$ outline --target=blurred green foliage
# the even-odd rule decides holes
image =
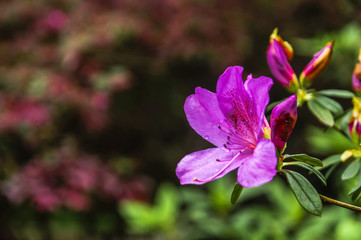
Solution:
[[[361,217],[348,210],[331,206],[325,206],[322,216],[318,218],[306,213],[299,204],[290,190],[281,179],[276,179],[270,183],[257,188],[245,189],[237,205],[231,205],[229,200],[232,184],[229,177],[209,184],[206,192],[202,192],[192,187],[185,187],[177,191],[175,187],[168,183],[163,184],[157,191],[154,205],[137,202],[125,202],[121,204],[119,210],[128,225],[128,239],[142,239],[147,236],[151,239],[283,239],[307,240],[311,239],[357,239],[361,233],[360,224]]]

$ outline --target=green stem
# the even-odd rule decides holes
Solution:
[[[320,194],[319,195],[322,201],[324,201],[324,202],[332,204],[345,208],[359,212],[361,212],[361,207],[360,207],[353,205],[342,202],[325,196]]]

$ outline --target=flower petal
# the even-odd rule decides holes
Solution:
[[[284,101],[273,108],[270,119],[271,131],[271,137],[272,141],[278,149],[282,150],[293,129],[297,119],[297,99],[296,95],[292,95]]]
[[[240,154],[240,152],[234,151],[227,151],[217,148],[211,148],[186,155],[178,164],[176,170],[176,174],[179,179],[182,185],[187,184],[195,184],[199,185],[213,180],[221,177],[225,175],[229,172],[239,167],[242,162],[240,159],[245,156],[249,154],[249,152],[247,153]]]
[[[276,168],[277,160],[275,148],[273,143],[268,139],[261,139],[259,142],[252,155],[248,157],[243,160],[243,164],[239,167],[238,172],[238,182],[244,187],[255,187],[271,181],[277,172]]]
[[[216,89],[217,95],[225,96],[229,96],[227,95],[232,92],[236,89],[243,90],[244,88],[242,79],[243,67],[239,66],[231,66],[233,67],[228,67],[224,72],[219,78],[217,84],[217,91]]]
[[[253,113],[255,108],[253,100],[249,93],[245,88],[241,76],[243,68],[239,67],[229,67],[221,76],[218,81],[217,88],[217,96],[219,107],[223,113],[228,124],[228,129],[234,132],[238,132],[238,143],[241,149],[250,145],[256,145],[257,141],[259,120],[257,115]]]
[[[184,109],[187,119],[191,127],[201,136],[208,141],[217,146],[222,148],[227,141],[227,134],[223,131],[219,129],[218,125],[222,125],[221,120],[223,115],[218,106],[216,95],[204,89],[198,88],[196,90],[196,94],[191,95],[187,98],[185,102]],[[209,107],[214,104],[214,106],[211,110]]]
[[[250,110],[252,115],[254,115],[255,122],[256,121],[258,121],[257,131],[258,135],[260,131],[264,121],[264,114],[267,104],[268,106],[269,100],[269,91],[273,84],[273,82],[271,78],[262,76],[258,78],[254,78],[253,79],[251,75],[247,79],[245,83],[245,87],[247,92],[248,92],[251,97],[253,103],[252,106],[253,108],[254,109]]]

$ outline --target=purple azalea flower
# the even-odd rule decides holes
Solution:
[[[236,66],[227,68],[218,80],[216,94],[197,86],[194,94],[189,96],[185,102],[184,109],[190,125],[197,133],[217,147],[195,152],[185,156],[177,165],[176,174],[182,184],[202,184],[224,176],[229,172],[238,168],[238,182],[244,187],[255,187],[271,181],[276,174],[277,159],[275,145],[270,139],[270,127],[264,115],[265,109],[269,101],[268,93],[273,83],[271,78],[265,77],[254,78],[250,74],[244,84],[242,80],[243,67]]]
[[[332,41],[327,43],[325,47],[315,54],[314,55],[312,59],[307,65],[302,72],[300,76],[300,81],[302,86],[306,87],[310,85],[312,80],[322,72],[326,67],[330,61],[331,58],[334,41]]]

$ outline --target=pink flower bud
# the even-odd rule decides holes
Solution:
[[[293,92],[297,91],[298,85],[297,78],[292,68],[289,63],[293,56],[293,51],[291,45],[283,40],[277,33],[277,29],[275,29],[270,37],[270,42],[266,53],[267,57],[267,61],[271,71],[274,76],[278,82],[282,85],[286,87]]]
[[[292,95],[284,101],[276,106],[272,111],[270,119],[271,125],[271,139],[274,144],[276,148],[282,151],[293,129],[297,119],[297,99],[296,95]]]
[[[349,126],[349,131],[353,139],[358,139],[361,135],[361,103],[359,98],[355,97],[353,97],[353,108],[352,115],[349,121],[348,128]]]
[[[358,62],[355,66],[352,76],[352,86],[354,90],[357,94],[357,95],[361,96],[361,47],[360,49],[360,54],[359,52]]]
[[[312,59],[307,65],[302,72],[300,76],[300,82],[303,87],[305,87],[309,86],[312,82],[312,80],[322,72],[328,64],[331,58],[334,41],[332,41],[327,43],[325,47],[315,54]]]

